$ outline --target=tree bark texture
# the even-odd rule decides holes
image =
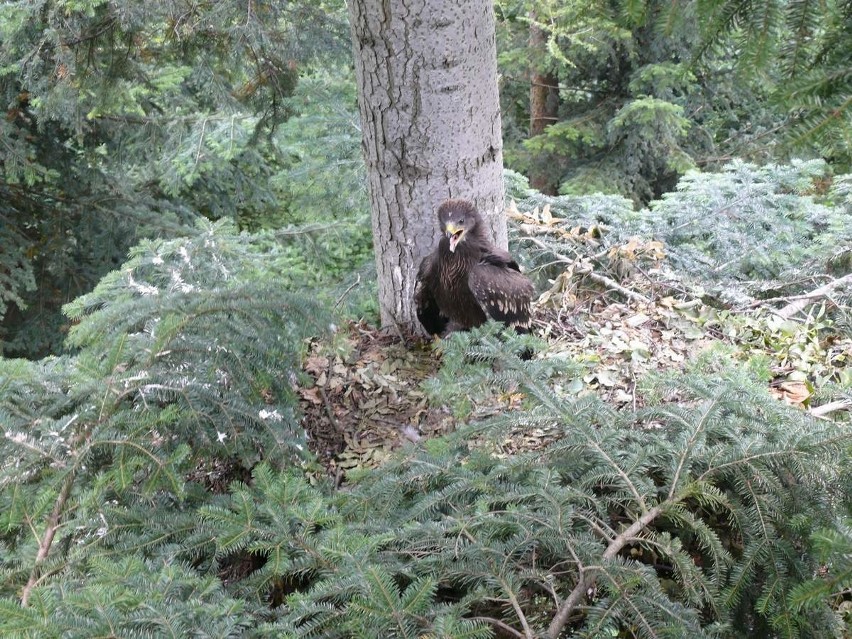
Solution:
[[[497,83],[496,49],[492,0],[348,0],[363,138],[363,149],[368,173],[382,325],[418,330],[413,297],[418,264],[438,243],[437,209],[441,201],[455,196],[473,201],[491,228],[494,241],[504,248],[507,242],[503,195],[501,123]]]
[[[530,117],[529,136],[533,137],[542,134],[547,127],[558,120],[559,99],[558,79],[552,71],[542,70],[538,61],[546,59],[547,55],[547,34],[537,22],[537,17],[535,13],[530,11],[530,41],[529,48],[533,56],[533,62],[530,72]],[[556,190],[553,178],[542,166],[532,163],[529,179],[532,187],[546,194],[555,194]]]

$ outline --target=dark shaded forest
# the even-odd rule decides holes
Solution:
[[[373,238],[347,8],[343,2],[151,2],[47,0],[0,5],[0,497],[0,633],[5,637],[290,637],[295,638],[852,637],[852,542],[850,450],[852,439],[852,2],[812,2],[495,0],[494,9],[510,251],[536,287],[531,332],[521,335],[494,323],[436,338],[379,323]]]

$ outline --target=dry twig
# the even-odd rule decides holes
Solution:
[[[832,291],[840,286],[847,284],[852,284],[852,272],[842,277],[834,280],[808,293],[798,296],[795,300],[778,311],[777,314],[785,319],[789,319],[794,315],[802,310],[815,300],[828,296]]]
[[[583,275],[594,281],[620,293],[629,299],[647,304],[652,301],[648,298],[641,294],[626,288],[610,278],[595,272],[590,269],[577,269],[578,273]],[[537,239],[532,237],[525,238],[543,249],[553,254],[559,261],[567,264],[576,265],[577,261],[570,258],[555,251],[544,243]]]

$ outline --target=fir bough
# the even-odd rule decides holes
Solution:
[[[852,591],[852,527],[848,518],[837,523],[836,527],[817,530],[812,537],[812,544],[818,558],[823,564],[815,577],[797,586],[792,593],[791,601],[797,609],[814,609],[824,605],[827,600],[834,609],[840,623],[844,627],[847,634],[852,630],[852,611],[850,611],[849,596]]]
[[[17,598],[24,604],[84,570],[95,553],[143,553],[139,558],[168,555],[170,546],[193,530],[192,512],[210,499],[217,487],[206,484],[206,470],[217,463],[227,466],[236,477],[264,458],[285,466],[306,459],[306,438],[295,417],[292,384],[305,337],[323,332],[323,312],[312,299],[296,296],[279,284],[279,274],[267,268],[251,237],[237,235],[229,224],[204,224],[192,238],[143,243],[121,269],[110,274],[90,293],[66,308],[76,323],[67,341],[72,354],[37,362],[0,359],[0,409],[4,430],[0,445],[0,506],[4,552],[0,561],[0,595]],[[197,548],[182,555],[189,561],[200,556]]]
[[[0,628],[7,639],[27,639],[49,637],[63,637],[69,639],[90,639],[94,637],[122,637],[140,639],[154,637],[196,637],[200,639],[219,639],[243,637],[253,621],[242,602],[228,596],[215,576],[203,576],[189,566],[141,560],[137,555],[113,560],[92,559],[83,570],[69,572],[61,581],[56,580],[36,590],[25,609],[11,599],[0,599]]]
[[[847,470],[843,455],[850,443],[848,431],[781,405],[746,376],[711,362],[709,373],[662,380],[647,389],[649,407],[633,412],[616,412],[592,398],[565,398],[535,372],[520,383],[528,394],[528,410],[510,413],[433,442],[378,471],[367,473],[351,488],[326,498],[290,473],[278,477],[258,468],[252,488],[241,486],[228,503],[207,512],[202,532],[226,555],[241,547],[267,558],[265,568],[245,580],[256,588],[253,599],[280,593],[265,632],[295,637],[395,636],[467,636],[460,623],[473,624],[471,630],[521,637],[601,637],[715,636],[822,637],[836,630],[836,621],[824,599],[807,608],[793,606],[793,594],[817,569],[817,557],[807,552],[813,530],[833,525],[833,512],[849,505],[840,479]],[[501,442],[517,428],[547,430],[553,437],[537,449],[512,456],[504,454]],[[450,622],[457,631],[440,635]]]
[[[315,0],[258,6],[225,0],[200,5],[155,1],[93,1],[0,4],[0,99],[4,115],[0,124],[0,228],[4,249],[0,254],[0,346],[5,355],[37,357],[60,352],[66,324],[59,311],[61,305],[92,289],[101,277],[121,264],[128,249],[145,237],[175,237],[190,233],[194,217],[240,219],[256,230],[270,220],[280,225],[279,212],[291,204],[276,175],[300,163],[276,134],[276,128],[305,105],[290,100],[301,76],[319,66],[338,64],[350,55],[345,6]],[[9,300],[16,306],[2,317]]]
[[[654,268],[658,274],[681,282],[691,293],[717,305],[751,304],[755,299],[808,293],[826,280],[826,273],[839,278],[852,271],[852,228],[849,224],[849,176],[829,177],[827,164],[821,160],[793,160],[789,164],[757,166],[736,159],[717,172],[691,171],[681,178],[675,190],[650,203],[648,207],[637,211],[623,197],[607,195],[549,197],[531,190],[523,177],[507,171],[508,192],[522,212],[546,207],[560,222],[551,227],[552,234],[527,237],[515,230],[514,239],[551,278],[564,271],[567,264],[592,266],[617,282],[626,276]],[[617,248],[636,238],[641,242],[663,241],[657,259],[646,259],[647,269],[618,258]],[[849,300],[849,288],[837,287],[832,296],[841,306]],[[642,262],[642,252],[634,248],[634,262]]]
[[[528,334],[518,334],[497,322],[491,322],[467,331],[455,332],[437,344],[435,350],[441,358],[441,368],[436,376],[424,382],[424,390],[435,403],[449,406],[458,417],[466,418],[481,403],[487,403],[499,394],[505,394],[518,389],[520,381],[533,372],[545,379],[558,372],[566,373],[573,366],[563,358],[529,359],[544,346],[540,339]]]

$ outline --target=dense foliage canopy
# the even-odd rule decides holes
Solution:
[[[499,0],[504,112],[507,122],[507,157],[510,167],[539,177],[541,185],[563,194],[617,191],[643,203],[672,189],[679,175],[694,166],[715,168],[732,157],[760,160],[788,158],[791,152],[823,155],[845,171],[852,160],[852,104],[850,100],[852,56],[852,5],[848,2],[733,2],[706,0],[687,2],[636,1],[596,2],[537,0]],[[529,131],[530,105],[527,77],[529,68],[553,88],[545,104],[550,125],[542,131]],[[537,31],[542,42],[536,48],[529,43]]]
[[[4,4],[0,9],[0,88],[5,116],[0,121],[0,216],[4,249],[0,271],[0,317],[6,316],[0,336],[6,353],[42,354],[59,349],[66,329],[58,312],[60,305],[91,289],[98,279],[121,263],[129,248],[143,237],[181,235],[193,228],[195,217],[230,218],[249,228],[307,221],[302,209],[306,186],[292,187],[285,174],[293,169],[310,170],[311,163],[301,167],[302,153],[291,138],[281,128],[305,106],[305,92],[320,98],[347,46],[347,32],[342,9],[311,2],[298,3],[88,2],[51,1]],[[331,125],[328,138],[341,135],[341,127]],[[310,76],[299,93],[299,76]],[[352,198],[334,204],[353,205]]]
[[[340,2],[42,0],[0,4],[0,484],[0,634],[4,637],[512,637],[831,637],[850,633],[852,330],[852,178],[850,170],[851,2],[496,1],[507,165],[506,182],[512,252],[541,291],[531,335],[518,336],[493,323],[425,345],[402,340],[410,356],[429,363],[421,384],[375,354],[390,337],[353,322],[349,329],[380,345],[367,363],[348,357],[345,323],[375,316],[368,218],[345,10]],[[347,431],[331,390],[353,405],[356,390],[339,381],[358,362],[367,404],[413,397],[412,406],[376,417],[409,444],[344,469],[341,449],[319,451],[318,430],[300,414],[309,405],[343,447],[375,432],[368,416]],[[532,76],[551,83],[552,124],[530,136]],[[610,319],[618,308],[665,347],[653,354]],[[436,437],[416,420],[428,412],[451,424]]]

